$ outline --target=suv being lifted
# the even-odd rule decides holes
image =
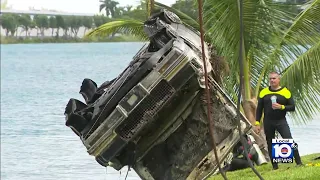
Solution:
[[[134,57],[130,64],[117,78],[98,87],[91,79],[85,79],[82,84],[80,92],[84,97],[86,104],[74,99],[70,99],[65,111],[66,123],[80,138],[82,142],[87,149],[89,154],[95,156],[98,163],[104,166],[111,166],[118,170],[127,165],[131,165],[142,179],[170,179],[203,178],[217,169],[217,165],[212,155],[212,148],[206,116],[206,105],[204,98],[204,66],[201,57],[201,44],[199,33],[183,25],[176,15],[166,10],[162,10],[145,22],[144,29],[150,40]],[[218,148],[219,159],[225,158],[239,140],[238,133],[236,129],[236,110],[235,106],[217,84],[210,75],[210,89],[212,96],[212,116],[215,122],[215,127],[214,131]],[[210,48],[205,45],[207,71],[212,73],[210,61]],[[246,133],[250,128],[250,124],[242,115],[242,128]]]

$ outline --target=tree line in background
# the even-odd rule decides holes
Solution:
[[[17,30],[20,26],[22,28],[26,38],[27,37],[30,36],[30,31],[34,29],[37,31],[37,36],[43,37],[45,36],[44,31],[50,29],[51,29],[51,36],[61,37],[77,37],[80,27],[84,27],[85,31],[92,28],[97,27],[111,20],[106,17],[101,15],[97,15],[92,17],[70,16],[63,16],[59,15],[55,16],[37,15],[32,16],[24,14],[20,15],[16,14],[3,14],[1,17],[1,25],[5,32],[5,36],[19,36]],[[63,34],[59,34],[60,30],[63,30]]]
[[[44,32],[49,29],[51,29],[51,36],[57,38],[61,37],[66,38],[72,37],[77,38],[79,30],[82,26],[84,29],[84,35],[88,30],[96,28],[108,22],[111,22],[117,19],[131,19],[143,21],[147,19],[148,15],[146,12],[148,11],[148,4],[146,0],[142,0],[138,6],[119,6],[118,2],[114,0],[100,0],[100,12],[104,12],[106,15],[96,15],[92,17],[70,16],[64,16],[60,15],[54,16],[39,15],[13,14],[2,14],[0,21],[2,27],[5,31],[5,36],[17,37],[20,36],[30,37],[30,33],[32,30],[36,30],[37,37],[43,37],[45,36]],[[194,19],[197,19],[197,9],[194,7],[197,7],[195,0],[177,0],[174,4],[169,7],[176,9]],[[305,0],[289,0],[284,3],[302,3],[300,2]],[[18,27],[22,28],[22,32],[18,33]],[[295,11],[299,11],[297,8]],[[24,35],[20,33],[25,33]]]
[[[2,27],[5,31],[5,37],[19,37],[23,36],[26,37],[30,37],[30,32],[36,30],[37,37],[45,37],[45,31],[51,29],[51,37],[62,37],[66,38],[71,37],[78,37],[79,33],[79,30],[82,26],[84,29],[84,35],[88,30],[93,29],[100,26],[105,23],[113,21],[117,19],[125,19],[146,20],[148,15],[146,13],[147,9],[147,5],[146,1],[142,0],[138,6],[119,6],[119,3],[117,1],[109,0],[101,0],[100,11],[106,15],[96,15],[92,17],[86,16],[66,16],[58,15],[54,16],[38,15],[16,14],[2,14],[0,21]],[[196,18],[197,14],[196,10],[194,8],[194,0],[178,0],[171,7],[178,9],[192,17]],[[22,28],[22,32],[18,33],[18,27]]]

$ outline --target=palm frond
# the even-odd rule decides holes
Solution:
[[[239,86],[236,78],[237,78],[239,77],[231,76],[227,76],[226,78],[225,76],[223,83],[222,81],[222,86],[224,90],[225,90],[232,100],[233,102],[237,102],[239,89]]]
[[[303,54],[297,59],[283,72],[282,79],[283,84],[291,90],[297,105],[297,110],[296,108],[297,113],[293,114],[294,119],[299,122],[305,122],[311,118],[312,116],[317,114],[320,110],[320,49],[320,40],[319,42]]]
[[[298,43],[303,46],[308,45],[306,46],[311,45],[319,41],[320,39],[319,25],[320,23],[320,0],[315,0],[307,3],[306,8],[305,10],[301,12],[283,37],[283,40],[291,41],[293,43]]]
[[[278,70],[281,71],[287,67],[292,63],[292,59],[296,59],[298,57],[316,43],[320,41],[320,33],[319,29],[320,19],[320,0],[309,1],[305,6],[305,10],[302,11],[292,23],[290,27],[283,33],[282,37],[277,40],[274,50],[270,53],[268,61],[275,62],[283,62],[279,65],[282,65],[281,69]]]
[[[306,8],[292,21],[290,27],[283,31],[282,30],[280,38],[276,38],[273,46],[274,48],[265,59],[266,64],[273,66],[272,69],[283,73],[283,83],[291,90],[297,105],[296,113],[291,114],[294,120],[300,123],[308,120],[320,110],[319,101],[320,103],[320,80],[320,55],[319,50],[320,34],[319,30],[320,20],[320,0],[314,0],[305,5]]]
[[[266,63],[265,59],[273,47],[270,45],[273,39],[271,37],[280,34],[281,29],[285,29],[284,20],[288,21],[291,17],[276,6],[277,4],[271,0],[248,0],[244,2],[243,20],[245,29],[244,30],[244,48],[245,60],[249,67],[252,87],[259,84],[260,74]],[[238,2],[233,0],[206,0],[204,11],[205,26],[207,30],[207,35],[211,38],[210,42],[216,46],[219,55],[226,57],[232,72],[239,72],[239,65],[238,61],[239,57],[240,35],[239,11]],[[229,76],[235,76],[228,78],[229,80],[236,79],[237,73],[233,73]]]
[[[99,10],[100,13],[105,7],[106,9],[106,4],[101,4]]]
[[[155,2],[155,6],[159,8],[163,8],[168,10],[174,13],[181,19],[183,23],[192,27],[198,30],[199,30],[199,23],[194,19],[188,15],[176,9],[163,4],[158,2]]]
[[[144,22],[138,20],[126,19],[124,20],[118,20],[106,23],[91,31],[85,36],[89,36],[88,37],[98,36],[102,37],[109,36],[116,33],[129,34],[133,35],[137,37],[142,40],[147,40],[148,38],[143,29],[143,26]]]

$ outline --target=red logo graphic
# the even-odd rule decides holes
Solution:
[[[281,153],[288,153],[288,149],[284,147],[284,148],[281,149]]]

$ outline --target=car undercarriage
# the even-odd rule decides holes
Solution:
[[[117,77],[111,81],[107,81],[99,87],[92,79],[84,79],[80,91],[84,98],[85,103],[75,99],[70,99],[65,109],[66,126],[70,127],[86,147],[89,154],[95,157],[97,162],[103,166],[111,166],[118,171],[129,164],[142,179],[155,180],[203,179],[216,171],[218,167],[212,148],[213,146],[209,129],[212,128],[217,148],[218,157],[221,163],[240,140],[239,133],[237,129],[237,120],[236,106],[213,78],[213,72],[210,62],[211,51],[209,45],[205,45],[206,64],[209,75],[209,88],[211,96],[210,102],[211,116],[214,122],[214,127],[210,127],[207,118],[207,104],[205,96],[204,73],[204,66],[201,56],[200,36],[198,32],[184,25],[176,14],[166,10],[162,10],[150,17],[144,24],[144,30],[150,39],[133,58],[127,68]],[[241,114],[241,127],[242,133],[250,132],[251,126],[247,119]]]

